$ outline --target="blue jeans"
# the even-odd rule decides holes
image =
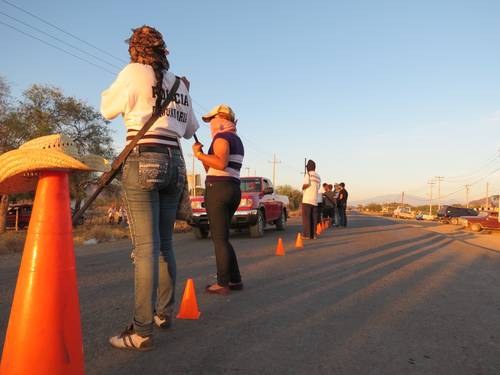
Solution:
[[[176,269],[176,262],[172,244],[173,229],[180,196],[186,180],[184,162],[180,150],[168,149],[168,153],[156,153],[151,152],[139,153],[135,152],[130,155],[124,165],[122,179],[124,195],[133,247],[135,270],[135,287],[134,328],[139,335],[144,336],[152,334],[153,328],[153,317],[154,309],[159,316],[171,316],[173,309],[175,293]]]

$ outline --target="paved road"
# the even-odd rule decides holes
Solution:
[[[155,331],[155,350],[147,353],[122,352],[108,346],[107,337],[123,328],[130,319],[133,286],[128,241],[77,248],[77,260],[87,374],[285,374],[500,374],[500,237],[496,235],[476,235],[460,231],[454,227],[357,215],[350,218],[350,227],[324,233],[318,240],[306,242],[305,250],[294,250],[293,243],[300,224],[293,219],[286,232],[268,231],[263,239],[249,239],[245,234],[234,234],[233,240],[240,262],[246,289],[226,297],[202,294],[203,286],[213,280],[215,265],[210,241],[196,241],[188,234],[177,234],[175,241],[179,273],[178,296],[182,295],[185,280],[190,276],[195,280],[201,317],[198,321],[177,320],[170,331]],[[11,254],[0,257],[0,338],[3,342],[20,255]],[[278,235],[282,235],[287,253],[285,257],[273,256]]]

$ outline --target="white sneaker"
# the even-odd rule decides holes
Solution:
[[[154,316],[154,322],[159,328],[166,329],[170,328],[171,324],[171,317],[169,316],[160,316],[155,313]]]
[[[120,349],[134,350],[141,351],[148,351],[153,349],[153,345],[152,336],[143,337],[134,332],[133,325],[129,325],[120,335],[114,336],[109,339],[109,343],[114,347]]]

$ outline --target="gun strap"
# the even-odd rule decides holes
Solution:
[[[101,192],[115,177],[128,156],[139,141],[165,111],[168,106],[174,99],[180,84],[180,78],[176,76],[175,81],[166,98],[160,107],[155,109],[151,116],[130,142],[122,151],[114,161],[111,166],[111,170],[102,174],[97,183],[97,187],[93,194],[87,199],[82,207],[74,214],[72,219],[73,225],[77,224],[79,219]]]

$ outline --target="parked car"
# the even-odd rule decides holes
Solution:
[[[287,196],[276,194],[270,180],[263,177],[241,177],[241,190],[242,194],[240,204],[231,221],[231,228],[237,229],[248,228],[251,237],[259,237],[263,236],[266,225],[275,225],[277,230],[284,230],[288,219],[289,201]],[[195,237],[199,239],[207,238],[209,230],[209,222],[204,203],[204,197],[200,196],[191,197],[191,202],[193,213],[193,222],[191,223]]]
[[[441,222],[454,224],[455,225],[460,223],[459,217],[463,216],[476,216],[479,214],[476,210],[468,208],[458,207],[453,206],[449,205],[441,206],[437,213],[437,217]]]
[[[497,212],[491,212],[486,215],[481,215],[464,217],[462,218],[465,222],[465,226],[474,232],[478,232],[484,229],[500,229],[500,224],[498,214]]]
[[[31,216],[33,204],[13,204],[8,208],[6,226],[9,228],[16,228],[16,216],[17,218],[17,225],[18,229],[22,229],[27,227],[29,223]]]
[[[416,217],[416,213],[413,211],[412,211],[411,207],[402,207],[398,206],[393,212],[392,216],[396,218],[415,219]]]

